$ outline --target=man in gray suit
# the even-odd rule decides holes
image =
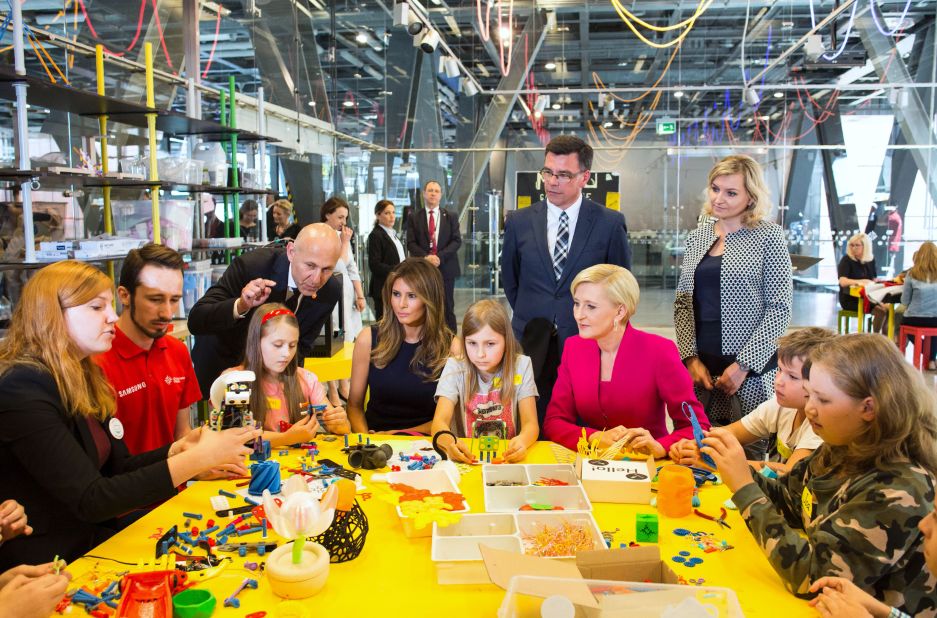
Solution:
[[[589,266],[605,263],[616,264],[630,269],[631,259],[624,215],[582,197],[582,190],[589,182],[593,148],[577,137],[562,134],[547,145],[544,165],[540,172],[547,198],[527,208],[509,213],[505,225],[501,265],[504,290],[513,310],[512,325],[516,335],[530,348],[532,339],[542,342],[548,336],[545,357],[537,382],[540,395],[538,409],[544,410],[549,400],[563,344],[568,337],[579,333],[574,317],[570,284],[575,275]],[[524,331],[527,323],[541,317],[535,324],[552,324],[551,332],[537,334]]]

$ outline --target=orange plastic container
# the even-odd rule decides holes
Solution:
[[[695,480],[692,472],[686,467],[675,465],[667,465],[662,468],[658,474],[658,488],[657,507],[660,514],[667,517],[676,518],[686,517],[692,513],[692,499],[695,486]]]

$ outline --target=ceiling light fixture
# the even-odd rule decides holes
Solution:
[[[467,77],[463,77],[461,80],[461,87],[463,92],[466,96],[471,97],[475,96],[478,92],[478,88],[472,80]]]
[[[359,32],[356,36],[355,40],[360,44],[366,44],[368,40],[368,36],[363,32]]]
[[[434,29],[429,29],[424,36],[420,39],[420,43],[419,45],[422,51],[426,53],[431,53],[435,51],[440,41],[439,35]]]
[[[780,91],[777,91],[773,93],[774,98],[783,98],[784,94],[784,93]]]
[[[753,89],[749,87],[745,87],[743,91],[743,98],[750,106],[754,107],[758,105],[760,101],[760,98],[757,92]]]
[[[415,36],[421,33],[424,29],[424,25],[417,15],[409,12],[408,19],[407,31],[411,36]]]
[[[458,62],[455,57],[449,56],[445,56],[443,61],[444,65],[444,72],[448,78],[455,78],[459,77],[460,73],[460,66]]]
[[[678,90],[673,93],[674,98],[679,99],[683,97],[685,93],[681,90]]]
[[[550,71],[555,70],[557,66],[555,62],[550,61],[550,62],[545,63],[544,67],[545,69]]]

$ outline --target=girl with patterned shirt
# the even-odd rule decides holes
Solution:
[[[299,336],[299,328],[295,315],[282,304],[269,303],[262,306],[255,312],[248,329],[244,360],[241,366],[228,369],[225,373],[236,370],[253,371],[258,378],[251,391],[250,406],[254,419],[264,427],[263,439],[270,441],[272,447],[294,444],[313,440],[320,426],[315,415],[302,416],[303,404],[326,405],[321,421],[327,431],[337,434],[348,434],[350,429],[344,408],[331,406],[326,396],[325,389],[314,374],[298,366],[296,355]]]
[[[799,596],[811,596],[811,583],[826,576],[844,577],[893,608],[915,616],[937,616],[937,578],[925,568],[924,535],[917,527],[932,509],[937,468],[937,417],[934,396],[919,374],[903,359],[892,342],[876,334],[845,335],[813,350],[804,368],[808,398],[806,412],[809,423],[825,443],[809,457],[796,464],[788,475],[772,480],[751,472],[739,441],[724,428],[709,431],[701,451],[712,456],[746,523],[788,588]]]
[[[537,440],[539,433],[536,405],[537,390],[529,357],[521,354],[506,311],[497,301],[483,299],[469,307],[463,319],[460,341],[463,352],[460,356],[448,358],[436,390],[437,405],[432,425],[433,434],[444,432],[437,439],[437,443],[453,461],[470,462],[474,458],[468,446],[456,436],[473,438],[488,435],[502,435],[510,441],[502,456],[505,462],[511,463],[523,460],[529,447]]]

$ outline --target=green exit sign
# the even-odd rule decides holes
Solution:
[[[676,121],[671,119],[661,119],[656,121],[656,131],[657,135],[673,135],[676,131]]]

